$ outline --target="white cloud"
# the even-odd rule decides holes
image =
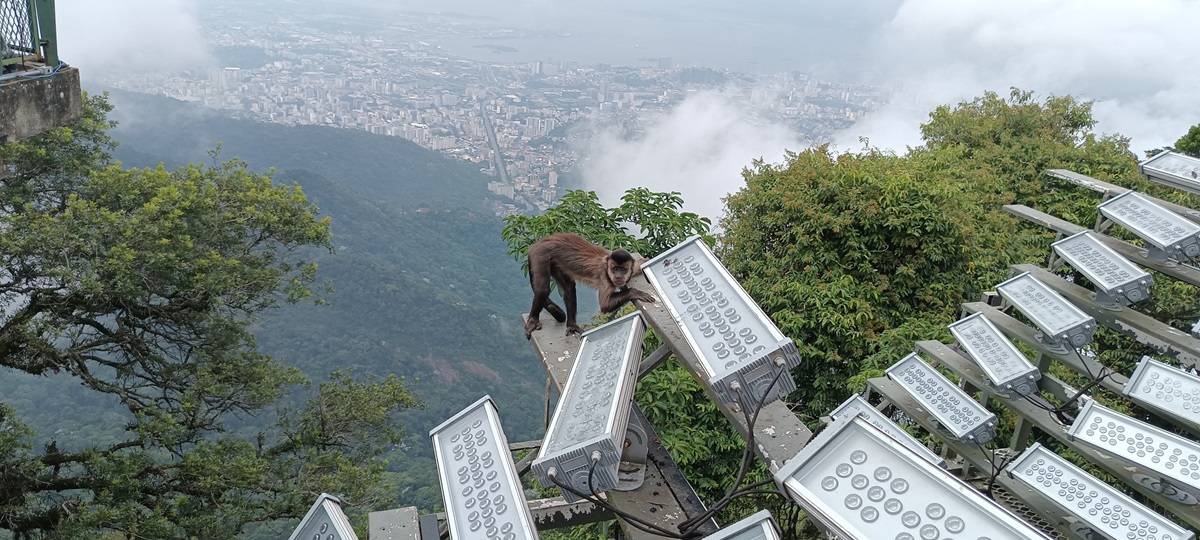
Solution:
[[[104,78],[107,73],[119,72],[124,74],[172,71],[210,64],[211,58],[196,14],[197,4],[191,0],[59,0],[56,8],[60,56],[64,62],[79,68],[84,78]]]
[[[948,0],[906,0],[893,17],[880,31],[877,72],[898,86],[892,105],[840,134],[835,140],[842,147],[854,147],[858,136],[867,136],[874,145],[902,151],[906,145],[920,145],[918,126],[935,106],[969,100],[990,89],[1005,95],[1011,86],[1034,91],[1040,96],[1067,94],[1096,101],[1094,111],[1099,131],[1130,136],[1135,151],[1171,144],[1200,119],[1200,48],[1195,45],[1196,26],[1200,21],[1200,2],[1189,0],[1146,0],[1135,2],[1120,0],[1011,0],[1003,2]]]
[[[620,196],[630,187],[645,187],[657,192],[678,191],[683,195],[686,210],[711,218],[715,225],[722,212],[722,198],[744,186],[741,171],[759,157],[773,163],[782,162],[786,150],[798,151],[808,146],[784,126],[756,123],[726,99],[714,93],[699,93],[689,97],[672,110],[642,120],[644,135],[634,140],[626,140],[613,131],[602,132],[585,143],[580,153],[588,158],[580,164],[585,189],[596,191],[606,206],[618,205]]]

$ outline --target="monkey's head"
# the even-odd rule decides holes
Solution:
[[[627,283],[636,273],[635,262],[633,256],[627,251],[623,249],[618,249],[611,252],[606,258],[608,277],[617,289],[624,287]]]

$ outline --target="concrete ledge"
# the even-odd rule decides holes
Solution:
[[[53,76],[38,78],[17,78],[0,80],[0,143],[10,142],[43,133],[51,129],[77,121],[82,116],[82,96],[78,69],[71,67],[63,67]]]

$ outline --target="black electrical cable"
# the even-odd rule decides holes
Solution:
[[[778,366],[779,368],[771,382],[764,390],[761,396],[757,401],[753,415],[751,416],[747,407],[741,407],[743,415],[747,423],[747,443],[739,470],[732,487],[706,511],[699,515],[688,519],[680,524],[680,531],[686,533],[693,532],[699,529],[707,520],[743,494],[739,493],[741,485],[753,459],[752,453],[755,443],[755,432],[754,427],[763,408],[767,397],[786,369],[782,366]],[[747,399],[743,389],[738,389],[746,402],[752,402],[752,399]],[[770,482],[765,481],[757,483],[754,487],[765,485]]]

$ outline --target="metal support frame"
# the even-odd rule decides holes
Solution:
[[[1051,169],[1046,171],[1046,174],[1057,179],[1063,180],[1101,194],[1103,201],[1131,190],[1129,188],[1106,182],[1073,171],[1062,169]],[[1147,199],[1192,221],[1200,224],[1200,211],[1142,194]]]
[[[1137,473],[1136,468],[1112,458],[1106,454],[1073,442],[1067,435],[1063,425],[1050,413],[1023,399],[1008,399],[997,396],[996,400],[1026,419],[1035,427],[1069,447],[1077,453],[1114,476],[1122,479],[1123,482],[1191,526],[1200,528],[1200,505],[1185,505],[1141,485],[1127,481],[1132,473]],[[958,354],[936,355],[934,360],[971,384],[979,385],[986,381],[986,374],[971,362]],[[870,384],[880,391],[880,387],[873,379]],[[966,460],[971,461],[968,454],[962,454]],[[1034,508],[1038,511],[1045,510],[1041,508]],[[1051,516],[1045,516],[1049,519],[1056,519]]]
[[[1152,269],[1171,277],[1200,287],[1200,269],[1190,265],[1171,261],[1164,263],[1149,258],[1145,248],[1124,241],[1110,236],[1097,233],[1098,237],[1104,244],[1132,262],[1144,267]],[[1004,205],[1003,211],[1027,221],[1055,231],[1062,235],[1071,235],[1088,229],[1023,205]]]
[[[1034,265],[1012,265],[1013,270],[1018,273],[1028,271],[1038,279],[1096,320],[1100,324],[1106,326],[1177,359],[1186,366],[1193,366],[1200,362],[1200,341],[1183,331],[1170,326],[1149,316],[1134,310],[1110,311],[1096,304],[1090,297],[1090,290],[1068,282],[1049,272]]]
[[[936,434],[936,422],[932,421],[922,407],[903,387],[888,378],[874,378],[868,380],[869,388],[883,397],[885,401],[898,408],[926,430]],[[1039,504],[1038,494],[1021,483],[1011,480],[1001,473],[996,478],[996,484],[1003,488],[1031,509],[1036,508],[1039,515],[1053,525],[1058,532],[1069,533],[1069,514],[1062,512],[1054,505]],[[989,475],[1000,467],[1003,458],[985,450],[979,446],[950,439],[942,439],[948,449],[959,455],[964,462]],[[1017,508],[1009,508],[1021,515]],[[997,502],[1004,503],[1000,498],[996,498]]]

